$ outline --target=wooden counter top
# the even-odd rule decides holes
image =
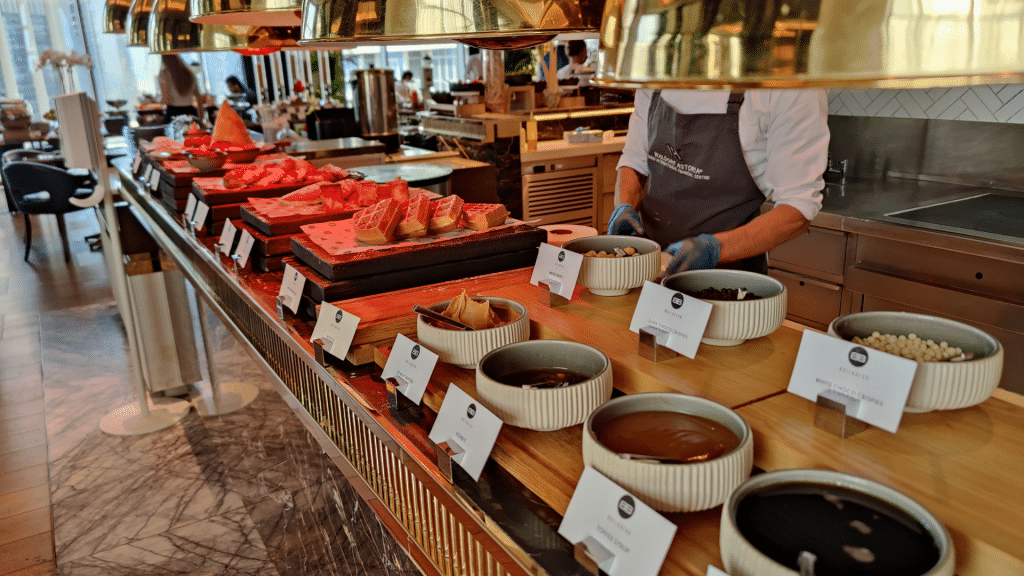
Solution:
[[[532,328],[531,338],[566,338],[603,350],[612,360],[615,387],[623,392],[674,391],[706,397],[736,408],[755,432],[755,465],[766,470],[807,467],[832,469],[866,477],[898,489],[921,503],[945,523],[954,538],[959,575],[1024,574],[1024,540],[1019,534],[1024,518],[1024,407],[995,398],[970,409],[906,415],[897,435],[873,427],[845,441],[813,426],[813,403],[785,392],[802,331],[784,326],[770,336],[732,347],[701,346],[694,360],[682,357],[656,364],[637,356],[637,335],[627,330],[640,290],[621,297],[598,297],[579,289],[569,305],[553,309],[537,302],[537,288],[528,284],[530,270],[505,273],[506,285],[487,284],[478,294],[515,299],[528,307]],[[554,432],[538,432],[505,425],[491,457],[559,513],[564,512],[583,468],[581,449],[582,424]],[[708,564],[721,567],[718,538],[720,508],[700,513],[667,515],[680,527],[661,574],[704,575]],[[476,398],[475,373],[439,363],[423,403],[437,411],[450,381]]]

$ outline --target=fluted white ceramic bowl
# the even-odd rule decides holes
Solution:
[[[504,346],[491,351],[481,359],[477,366],[476,381],[479,398],[507,424],[540,431],[556,430],[582,423],[592,411],[610,398],[612,391],[612,369],[608,357],[600,351],[587,345],[565,340],[530,340]],[[501,376],[517,371],[532,368],[564,368],[585,374],[591,377],[581,383],[559,388],[527,388],[500,383]]]
[[[887,486],[859,477],[839,472],[815,469],[791,469],[764,473],[752,477],[732,492],[724,504],[720,526],[720,547],[725,570],[732,576],[799,576],[798,572],[780,564],[758,550],[739,531],[736,521],[736,514],[740,501],[745,497],[760,490],[781,484],[808,483],[842,487],[862,493],[886,502],[904,511],[921,523],[932,536],[941,556],[934,567],[922,576],[952,576],[954,572],[955,556],[951,538],[944,525],[922,506],[907,496]]]
[[[739,289],[743,288],[763,298],[758,300],[742,301],[726,301],[704,300],[713,306],[709,320],[702,339],[702,343],[718,346],[735,346],[747,340],[766,336],[779,328],[785,319],[788,295],[785,286],[777,280],[766,275],[740,270],[714,269],[686,271],[672,275],[663,280],[663,285],[677,291],[700,291],[706,288],[724,289],[729,288]]]
[[[584,425],[582,447],[584,464],[593,467],[638,497],[654,509],[664,512],[688,512],[706,510],[722,504],[732,491],[749,477],[753,460],[753,436],[748,424],[734,411],[718,403],[699,397],[673,393],[643,393],[624,396],[609,401],[591,413]],[[599,442],[595,431],[611,420],[637,411],[671,411],[708,418],[726,426],[739,437],[740,443],[735,449],[717,458],[703,462],[681,463],[670,463],[625,459]]]
[[[660,270],[660,246],[651,239],[632,236],[603,235],[569,240],[561,248],[583,254],[591,250],[598,252],[604,251],[610,253],[617,247],[623,248],[632,247],[642,255],[618,258],[584,257],[577,283],[596,295],[603,296],[614,296],[623,295],[635,288],[642,286],[645,281],[656,278]]]
[[[504,325],[489,329],[465,331],[454,329],[439,328],[427,322],[421,314],[417,319],[417,336],[420,343],[439,355],[439,360],[467,369],[474,369],[481,358],[495,348],[529,339],[530,329],[527,309],[520,303],[507,299],[488,297],[473,297],[474,300],[488,300],[494,305],[503,305],[516,311],[520,316],[514,321]],[[446,309],[450,301],[445,301],[428,307],[440,313]]]
[[[984,331],[963,323],[939,317],[905,312],[874,311],[854,313],[837,318],[829,325],[828,334],[848,341],[855,337],[866,337],[877,331],[883,334],[907,335],[912,332],[924,340],[945,341],[950,345],[975,354],[975,359],[956,362],[918,362],[905,412],[924,412],[968,407],[986,401],[998,386],[1002,374],[1004,351],[999,341]]]

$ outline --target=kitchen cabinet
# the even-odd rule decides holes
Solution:
[[[842,313],[842,294],[849,241],[848,233],[812,225],[800,237],[783,244],[769,252],[769,275],[783,283],[788,291],[787,317],[791,320],[823,330],[831,321]]]
[[[539,225],[562,223],[594,226],[597,218],[598,183],[600,179],[600,155],[585,155],[529,163],[524,160],[522,164],[523,196],[523,220]]]

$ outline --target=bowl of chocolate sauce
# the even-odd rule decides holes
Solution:
[[[952,541],[947,530],[927,509],[905,495],[882,484],[840,472],[812,469],[793,469],[765,473],[752,477],[733,492],[723,506],[720,536],[722,559],[728,573],[733,576],[796,576],[803,573],[826,576],[953,576],[955,560]]]
[[[766,275],[740,270],[714,269],[710,270],[690,270],[671,275],[662,281],[663,286],[679,292],[685,296],[682,307],[686,308],[686,299],[695,298],[710,303],[712,310],[701,343],[717,346],[732,346],[770,334],[779,328],[785,319],[787,306],[787,292],[785,286],[777,280]]]
[[[584,425],[582,448],[584,464],[592,466],[655,509],[664,512],[690,512],[710,509],[723,503],[731,492],[750,476],[753,458],[753,436],[747,423],[734,411],[718,403],[699,397],[675,393],[643,393],[624,396],[607,402],[591,413]]]
[[[528,340],[499,347],[484,356],[477,365],[477,391],[481,401],[507,424],[530,429],[544,431],[555,430],[582,423],[592,411],[610,398],[612,390],[612,371],[610,361],[604,353],[590,346],[567,340]]]

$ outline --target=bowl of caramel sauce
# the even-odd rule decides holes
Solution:
[[[592,466],[655,509],[664,512],[688,512],[706,510],[722,504],[733,490],[750,476],[753,458],[753,436],[747,423],[734,411],[718,403],[698,397],[675,393],[643,393],[619,397],[604,404],[590,414],[584,425],[582,447],[584,464]]]
[[[593,347],[567,340],[529,340],[499,347],[484,356],[477,365],[476,383],[480,400],[507,424],[540,431],[556,430],[582,423],[592,411],[610,398],[612,391],[612,374],[611,363],[606,355]]]

